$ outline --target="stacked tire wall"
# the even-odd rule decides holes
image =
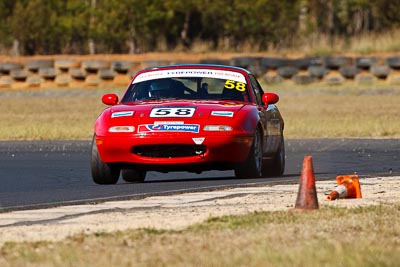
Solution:
[[[230,59],[215,59],[207,58],[196,61],[192,61],[154,60],[137,61],[123,60],[84,60],[77,58],[53,59],[27,59],[18,62],[10,60],[0,62],[0,89],[63,87],[69,88],[78,87],[97,87],[104,86],[125,87],[129,82],[134,74],[140,69],[170,64],[191,63],[203,63],[223,65],[231,65],[249,69],[261,80],[269,84],[280,83],[290,81],[296,84],[310,84],[316,82],[323,82],[330,85],[340,85],[347,81],[351,81],[362,84],[372,84],[381,81],[400,86],[400,56],[384,57],[310,57],[293,59],[278,57],[234,57]]]

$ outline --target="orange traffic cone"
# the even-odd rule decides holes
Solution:
[[[312,156],[305,156],[304,158],[299,189],[297,199],[295,205],[295,209],[317,209],[319,208],[317,196],[316,191],[315,180],[312,161]]]
[[[336,178],[338,186],[327,196],[328,201],[329,200],[335,200],[341,198],[362,198],[361,189],[359,181],[358,175],[346,175],[344,176],[337,176]]]

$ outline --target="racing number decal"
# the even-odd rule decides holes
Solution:
[[[165,107],[161,108],[153,108],[150,114],[150,117],[192,117],[195,111],[195,108],[191,107]]]
[[[227,80],[224,85],[225,88],[228,89],[236,89],[237,91],[244,92],[246,90],[245,85],[245,83],[240,82],[236,82],[232,80]]]

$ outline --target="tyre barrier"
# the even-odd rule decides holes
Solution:
[[[135,64],[135,62],[129,61],[113,61],[111,64],[111,69],[115,71],[117,73],[122,74],[126,74],[132,69]]]
[[[11,71],[21,69],[24,67],[21,64],[12,62],[6,62],[4,63],[0,63],[0,73],[5,74],[9,74]]]
[[[337,85],[346,82],[353,82],[359,84],[371,84],[384,81],[394,85],[400,85],[400,55],[386,57],[366,56],[349,57],[345,56],[311,57],[297,58],[246,56],[232,57],[232,59],[210,58],[182,60],[145,60],[141,61],[125,60],[82,60],[78,56],[53,59],[46,59],[29,58],[12,61],[0,61],[0,88],[21,88],[55,86],[60,87],[88,86],[92,87],[99,86],[126,86],[134,75],[141,69],[171,64],[194,63],[221,65],[231,65],[248,69],[256,76],[268,84],[278,84],[287,81],[291,81],[298,85],[320,82],[330,85]]]
[[[169,61],[155,60],[146,60],[141,63],[142,68],[151,68],[165,65],[169,65],[170,63]]]
[[[370,72],[376,77],[383,80],[387,78],[391,71],[390,67],[386,65],[372,65],[370,68]]]
[[[329,69],[333,70],[337,70],[341,68],[339,67],[353,65],[354,63],[354,62],[353,58],[349,57],[326,57],[324,62],[326,67]]]
[[[115,73],[112,69],[100,69],[98,73],[99,78],[103,80],[112,81],[114,78],[116,74]]]
[[[9,75],[16,81],[25,81],[29,75],[29,72],[25,69],[15,69],[11,71]]]
[[[79,68],[73,68],[69,70],[69,73],[73,79],[81,81],[85,80],[85,79],[87,75],[87,74],[86,70]]]
[[[230,65],[232,65],[243,68],[248,68],[251,66],[259,66],[261,62],[260,63],[261,59],[260,57],[236,57],[232,58],[230,62],[231,62]]]
[[[310,66],[308,69],[308,71],[311,77],[315,78],[320,80],[321,79],[330,72],[329,71],[325,66],[314,65],[316,66]]]
[[[110,68],[110,62],[103,60],[84,60],[82,63],[82,67],[86,72],[91,73],[96,73],[100,70],[102,69],[106,69]]]
[[[207,59],[202,59],[198,62],[201,64],[205,64],[220,65],[230,65],[231,63],[231,61],[230,60],[220,59],[215,59],[205,58]]]
[[[54,60],[50,59],[39,59],[37,60],[27,60],[24,64],[25,69],[32,72],[37,73],[40,68],[49,68],[54,66]]]
[[[283,66],[287,66],[289,61],[291,60],[283,58],[267,57],[263,57],[265,58],[261,58],[261,60],[260,64],[265,68],[268,70],[275,70]]]
[[[386,59],[387,65],[391,68],[396,70],[400,70],[400,57],[390,57]]]
[[[265,83],[270,84],[279,84],[284,82],[284,80],[281,76],[276,73],[272,72],[272,73],[267,72],[262,78]]]
[[[355,64],[357,68],[365,70],[371,69],[370,68],[372,65],[377,64],[378,60],[376,57],[357,57],[359,58],[355,58]]]
[[[290,66],[289,66],[278,67],[277,72],[278,74],[285,79],[289,79],[296,75],[299,71],[296,67]]]
[[[43,78],[45,80],[54,80],[58,73],[56,69],[53,67],[48,67],[44,68],[40,68],[38,72],[39,76]]]
[[[354,79],[357,74],[360,73],[360,69],[356,66],[354,65],[350,66],[350,65],[348,66],[343,66],[339,68],[339,71],[342,76],[347,79]]]
[[[68,72],[70,68],[71,69],[74,68],[78,68],[81,66],[81,62],[75,59],[67,58],[69,59],[63,58],[65,59],[56,59],[54,62],[54,68],[62,72]]]

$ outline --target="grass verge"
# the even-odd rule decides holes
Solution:
[[[5,267],[10,266],[291,266],[397,266],[400,259],[400,227],[396,224],[400,219],[400,205],[384,205],[349,209],[326,207],[310,212],[259,212],[244,216],[227,216],[219,218],[210,218],[207,222],[193,226],[181,231],[161,231],[153,229],[145,229],[112,233],[100,233],[93,235],[77,235],[60,242],[12,243],[5,244],[0,250],[0,265]]]
[[[285,120],[285,138],[357,137],[400,137],[400,131],[400,89],[383,83],[374,86],[366,85],[356,85],[353,81],[341,86],[327,86],[320,82],[305,86],[295,85],[289,82],[277,85],[268,85],[263,88],[279,93],[281,99],[278,106]],[[0,119],[2,126],[0,133],[0,140],[88,140],[92,138],[94,122],[96,118],[105,107],[101,102],[101,94],[108,92],[117,92],[121,97],[123,90],[119,89],[102,90],[84,89],[64,90],[50,89],[40,89],[35,91],[18,91],[0,92]]]

